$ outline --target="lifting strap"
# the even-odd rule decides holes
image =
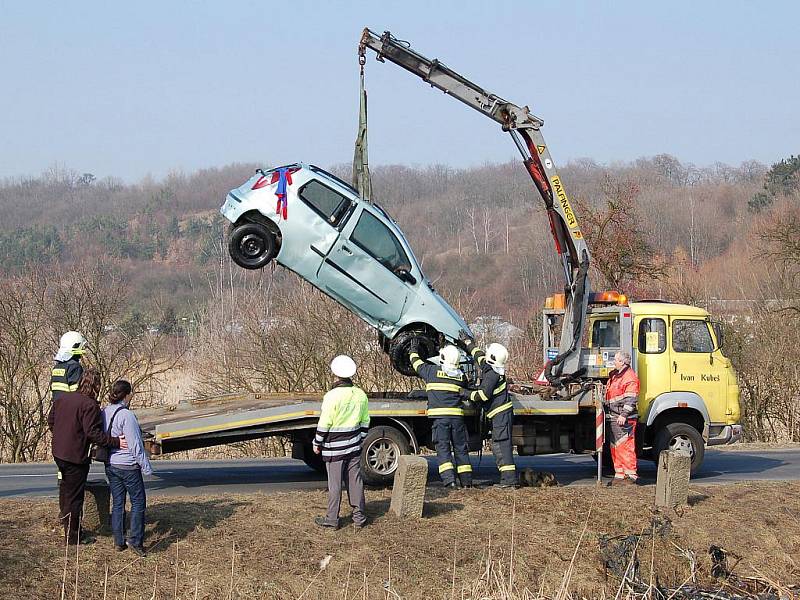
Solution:
[[[366,61],[365,54],[360,53],[359,57],[360,73],[360,98],[358,132],[355,143],[352,178],[354,188],[358,191],[361,198],[366,201],[371,201],[372,189],[368,161],[367,130],[367,94],[365,88],[364,66]]]

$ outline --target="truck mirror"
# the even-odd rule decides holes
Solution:
[[[724,339],[724,330],[722,322],[712,322],[712,326],[714,330],[717,343],[717,349],[721,349],[723,347]]]

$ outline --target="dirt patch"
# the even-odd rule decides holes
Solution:
[[[435,488],[427,493],[425,519],[403,522],[388,515],[390,491],[368,491],[369,528],[356,532],[346,517],[341,531],[320,530],[312,520],[325,509],[325,493],[316,491],[263,495],[153,499],[148,509],[146,545],[151,549],[146,560],[114,551],[111,538],[101,536],[95,544],[79,548],[77,560],[74,547],[66,561],[54,524],[57,508],[54,500],[4,500],[0,504],[0,597],[58,598],[63,586],[67,599],[77,595],[82,598],[529,598],[556,596],[563,585],[573,597],[615,596],[620,580],[604,568],[599,537],[639,534],[653,529],[653,486],[634,488],[543,488],[463,490],[446,495]],[[722,546],[738,561],[734,573],[789,584],[800,582],[800,482],[691,487],[690,507],[666,515],[672,523],[666,536],[643,537],[638,550],[642,578],[676,586],[692,578],[692,561],[697,582],[718,589],[721,584],[711,576],[710,545]]]

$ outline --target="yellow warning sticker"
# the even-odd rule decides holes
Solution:
[[[572,209],[565,191],[561,182],[560,177],[556,175],[551,178],[552,185],[561,206],[564,217],[570,229],[578,229],[578,224],[577,219]],[[572,235],[579,238],[582,237],[578,231]]]
[[[545,152],[546,146],[544,145],[537,145],[537,149],[540,156],[541,155]]]

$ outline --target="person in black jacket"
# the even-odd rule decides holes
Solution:
[[[460,355],[459,349],[451,345],[444,346],[439,353],[439,365],[430,364],[420,358],[418,340],[412,340],[410,362],[418,376],[425,381],[428,400],[427,416],[432,419],[432,436],[439,464],[439,474],[445,486],[454,488],[459,486],[472,487],[472,469],[469,459],[469,444],[468,433],[464,419],[464,409],[461,394],[467,384],[467,378],[459,367]]]
[[[57,402],[54,403],[48,416],[48,421],[52,434],[52,452],[62,478],[59,490],[60,517],[63,522],[67,543],[72,544],[94,542],[92,538],[80,535],[80,523],[85,491],[85,486],[91,461],[89,456],[90,444],[115,448],[128,448],[123,437],[112,437],[104,431],[101,413],[97,398],[101,385],[101,379],[98,371],[93,368],[84,369],[76,390],[61,393]]]
[[[505,373],[505,367],[508,357],[508,351],[503,345],[496,343],[489,344],[485,351],[478,349],[473,339],[467,336],[462,336],[459,343],[473,358],[481,371],[481,383],[477,390],[468,392],[468,398],[473,402],[482,404],[487,418],[491,420],[492,449],[500,475],[500,487],[514,487],[518,484],[513,456],[512,430],[513,424],[513,405],[509,395]]]

